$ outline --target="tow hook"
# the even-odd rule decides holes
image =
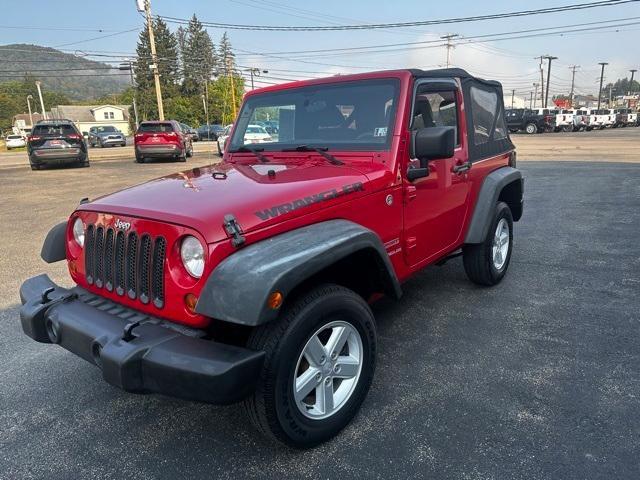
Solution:
[[[126,342],[129,342],[137,337],[137,336],[133,334],[133,329],[137,327],[141,324],[140,320],[137,321],[129,323],[124,327],[123,331],[122,340]]]
[[[41,302],[44,307],[49,308],[57,304],[62,303],[76,298],[79,296],[75,293],[71,292],[61,296],[55,299],[50,299],[49,295],[55,291],[55,288],[49,287],[42,292],[41,298]]]

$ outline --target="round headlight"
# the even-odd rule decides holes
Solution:
[[[73,225],[73,235],[74,239],[79,246],[82,247],[84,246],[85,235],[84,228],[84,224],[80,218],[76,218]]]
[[[198,239],[192,236],[186,236],[182,242],[180,251],[183,264],[188,273],[194,277],[199,279],[202,275],[204,270],[204,248]]]

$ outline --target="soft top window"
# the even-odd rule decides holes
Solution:
[[[139,128],[139,132],[173,132],[174,129],[171,123],[142,123]]]

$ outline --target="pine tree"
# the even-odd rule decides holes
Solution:
[[[183,74],[184,78],[183,89],[185,93],[190,94],[202,93],[206,81],[210,80],[216,67],[216,54],[214,45],[208,33],[203,27],[194,14],[190,21],[186,31],[184,46],[182,51]]]
[[[235,63],[235,55],[233,52],[230,41],[226,32],[225,32],[222,37],[220,41],[219,48],[219,61],[221,70],[224,74],[228,76],[231,72],[235,71],[236,66]]]
[[[150,67],[152,61],[148,30],[145,25],[139,36],[136,52],[137,58],[134,70],[140,119],[152,119],[157,118],[157,104],[155,98],[153,71]],[[178,43],[175,36],[170,31],[166,23],[161,19],[154,19],[153,26],[161,88],[165,99],[175,94],[179,78],[178,59]]]

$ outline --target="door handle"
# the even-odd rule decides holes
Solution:
[[[467,161],[467,162],[457,165],[453,166],[452,171],[457,174],[465,172],[471,169],[472,165],[472,161]]]

